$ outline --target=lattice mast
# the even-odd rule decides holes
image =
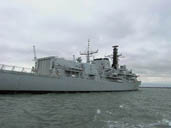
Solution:
[[[91,51],[90,48],[90,40],[88,40],[88,47],[87,51],[82,53],[81,51],[80,54],[81,55],[85,55],[87,60],[87,63],[90,63],[90,58],[93,54],[98,53],[98,50],[94,51]]]

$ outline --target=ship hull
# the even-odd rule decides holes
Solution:
[[[2,71],[4,70],[0,71],[0,92],[91,92],[110,91],[129,91],[138,90],[140,83],[141,82],[110,82],[103,80],[90,80],[78,78],[71,78],[67,77],[63,78],[59,78],[46,76],[42,76],[33,74],[19,72],[7,71]]]

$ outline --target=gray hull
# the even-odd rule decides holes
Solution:
[[[60,78],[44,76],[40,76],[32,74],[24,73],[20,72],[6,71],[0,71],[0,91],[28,91],[26,92],[32,91],[32,92],[36,91],[51,92],[59,92],[63,91],[68,92],[72,92],[79,91],[77,92],[88,91],[126,91],[137,90],[140,84],[140,82],[121,82],[123,83],[115,82],[110,82],[102,80],[89,80],[78,78],[70,78],[64,77],[66,78]]]

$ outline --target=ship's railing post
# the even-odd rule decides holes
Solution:
[[[24,67],[22,67],[22,72],[24,72]]]
[[[4,65],[2,63],[1,68],[2,71],[4,69]]]
[[[33,73],[31,69],[31,68],[20,67],[16,66],[12,66],[1,64],[0,65],[0,70],[12,71],[19,72]]]
[[[15,66],[12,66],[12,71],[16,70],[15,69]]]

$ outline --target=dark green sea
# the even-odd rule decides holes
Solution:
[[[163,88],[140,88],[140,91],[124,92],[112,92],[90,93],[60,93],[38,94],[0,94],[0,128],[171,128],[171,89]]]

